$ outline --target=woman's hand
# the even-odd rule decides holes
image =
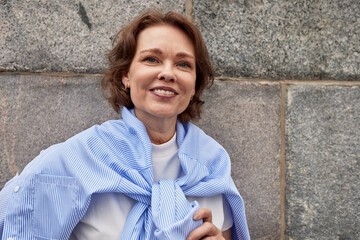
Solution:
[[[202,208],[195,212],[194,216],[194,220],[198,220],[203,219],[203,223],[201,226],[194,230],[188,235],[187,240],[212,239],[225,240],[225,239],[222,234],[222,231],[215,226],[212,222],[212,214],[210,210],[206,208]]]

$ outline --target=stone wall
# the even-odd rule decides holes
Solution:
[[[106,65],[106,53],[110,48],[114,34],[131,18],[148,7],[153,7],[181,12],[191,18],[203,34],[216,69],[217,77],[214,86],[204,94],[205,106],[202,120],[196,123],[225,147],[232,158],[232,173],[236,184],[245,201],[248,221],[252,239],[360,239],[360,53],[360,5],[358,0],[333,1],[329,0],[277,1],[262,0],[216,1],[185,0],[181,1],[115,1],[111,0],[95,1],[50,1],[0,0],[0,188],[42,150],[52,144],[60,142],[92,125],[111,119],[119,118],[102,98],[98,82]]]

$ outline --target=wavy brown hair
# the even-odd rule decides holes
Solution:
[[[171,11],[164,14],[157,10],[150,9],[141,14],[120,30],[114,41],[115,47],[108,53],[109,66],[108,70],[104,73],[101,83],[104,95],[116,112],[120,112],[121,107],[133,108],[134,105],[130,97],[130,93],[129,89],[125,89],[121,79],[128,71],[136,51],[137,43],[137,38],[140,32],[148,27],[161,24],[170,25],[178,28],[184,32],[192,41],[195,50],[196,70],[196,75],[195,94],[189,104],[185,111],[178,115],[178,119],[182,122],[186,122],[192,120],[200,118],[201,108],[204,102],[199,98],[206,86],[210,87],[214,80],[214,72],[210,60],[206,46],[200,32],[194,24],[179,13]]]

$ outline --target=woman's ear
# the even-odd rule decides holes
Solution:
[[[193,98],[193,96],[194,96],[196,92],[195,87],[192,91],[191,98]]]
[[[128,73],[125,73],[122,78],[122,82],[123,84],[125,89],[130,88],[130,82],[129,84],[130,81],[129,80]]]

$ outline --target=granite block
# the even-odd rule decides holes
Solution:
[[[90,1],[74,1],[68,0],[52,1],[8,0],[0,2],[0,71],[60,72],[95,73],[101,72],[107,65],[106,53],[111,49],[113,37],[120,29],[124,25],[140,12],[149,7],[167,10],[174,10],[185,13],[185,1],[143,1],[139,0],[133,1],[120,0]]]
[[[25,165],[40,153],[40,151],[52,145],[63,141],[95,124],[99,124],[107,120],[121,117],[113,111],[101,94],[99,82],[99,77],[62,77],[38,75],[0,75],[0,148],[0,190],[7,180],[23,169]]]
[[[284,0],[272,1],[248,0],[234,1],[215,1],[193,0],[193,18],[203,34],[213,61],[217,68],[217,76],[223,76],[280,79],[319,79],[360,80],[360,5],[358,0],[350,0],[340,1],[324,0],[290,1]]]
[[[354,240],[360,239],[360,153],[359,149],[360,137],[360,86],[351,87],[300,85],[289,87],[287,93],[286,138],[287,174],[286,206],[287,218],[287,233],[288,239],[322,239],[326,240],[345,239]]]
[[[250,232],[252,239],[280,239],[280,229],[279,220],[280,216],[279,163],[280,139],[280,88],[278,83],[271,84],[249,83],[234,81],[216,81],[212,88],[205,90],[204,98],[205,102],[202,119],[196,124],[221,144],[228,152],[232,161],[232,174],[236,185],[245,202],[247,218]]]

